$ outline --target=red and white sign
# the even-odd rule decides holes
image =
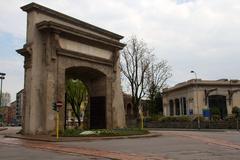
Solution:
[[[63,105],[62,101],[57,101],[56,104],[57,107],[62,107]]]

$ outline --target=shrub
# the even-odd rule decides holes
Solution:
[[[64,131],[62,135],[67,137],[70,136],[76,136],[80,134],[82,131],[83,133],[83,130],[77,129],[68,129],[64,130]]]
[[[161,122],[191,122],[191,118],[188,116],[165,116],[167,117],[163,117],[158,120]]]
[[[200,122],[206,121],[205,120],[205,118],[203,116],[199,116],[199,118]],[[198,116],[196,116],[191,120],[194,121],[198,121]]]
[[[226,117],[225,116],[224,120],[230,122],[237,120],[236,119],[235,115],[230,115]]]
[[[217,114],[213,115],[212,114],[212,119],[213,121],[217,121],[221,119],[220,116],[221,115],[215,115]]]
[[[220,108],[214,107],[210,109],[211,115],[220,115],[220,110],[218,109]]]
[[[144,120],[147,121],[159,121],[163,116],[159,114],[154,114],[156,115],[153,115],[149,117],[145,117]]]
[[[77,129],[69,129],[65,130],[62,136],[67,137],[80,137],[93,136],[97,137],[95,136],[124,136],[137,135],[141,135],[149,133],[149,131],[144,129],[134,128],[125,128],[121,129],[102,129],[90,130],[86,131]],[[81,134],[82,133],[84,134]]]
[[[239,116],[238,113],[239,115],[239,110],[240,108],[236,106],[232,108],[232,113],[235,117]]]
[[[177,116],[177,121],[180,122],[190,122],[191,121],[191,117],[187,116],[179,116],[178,118]]]
[[[175,120],[176,118],[172,116],[165,116],[167,117],[163,117],[158,120],[161,122],[173,122],[177,120]]]

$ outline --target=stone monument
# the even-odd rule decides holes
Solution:
[[[25,93],[23,114],[24,118],[23,129],[24,134],[49,134],[55,131],[55,114],[51,107],[53,102],[61,101],[65,104],[66,81],[71,78],[77,78],[84,82],[89,90],[90,98],[90,114],[91,128],[120,128],[125,127],[125,120],[123,98],[120,84],[119,51],[126,45],[119,41],[124,37],[111,32],[71,17],[40,5],[35,3],[31,3],[20,8],[27,13],[27,28],[26,43],[22,49],[16,51],[25,58],[24,65],[25,72],[24,83],[24,89]],[[60,113],[60,127],[63,131],[65,120],[65,108],[61,106]]]

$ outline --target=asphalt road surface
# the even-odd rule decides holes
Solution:
[[[126,139],[104,140],[77,142],[38,142],[15,139],[8,138],[4,138],[1,134],[5,134],[9,132],[15,132],[17,128],[10,128],[6,131],[1,131],[0,134],[0,159],[6,160],[35,159],[33,160],[48,159],[58,160],[65,159],[74,160],[81,159],[79,160],[106,159],[117,159],[142,160],[146,159],[151,160],[225,160],[240,160],[240,133],[236,131],[214,132],[181,131],[155,131],[162,134],[162,136],[153,138]]]

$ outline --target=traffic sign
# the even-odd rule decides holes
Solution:
[[[62,107],[63,105],[62,101],[57,101],[56,104],[57,107]]]

